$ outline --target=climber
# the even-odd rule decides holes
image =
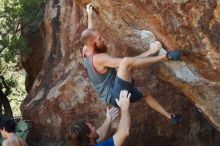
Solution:
[[[82,146],[89,146],[93,145],[100,146],[121,146],[129,135],[130,123],[131,123],[130,118],[129,110],[130,100],[130,94],[128,94],[128,91],[124,90],[120,92],[120,96],[119,99],[116,99],[116,103],[117,103],[121,110],[121,116],[117,130],[117,132],[111,137],[105,141],[107,133],[108,133],[110,125],[115,118],[118,114],[119,113],[115,110],[114,111],[110,113],[111,110],[107,111],[107,117],[104,123],[100,128],[96,130],[95,126],[88,122],[81,120],[72,125],[68,132],[68,138],[71,144],[75,146],[75,145]],[[113,109],[115,109],[116,108],[114,106]]]
[[[131,102],[135,102],[139,100],[143,97],[148,105],[155,110],[163,115],[168,119],[174,124],[179,124],[180,120],[181,120],[181,116],[177,114],[172,114],[167,112],[149,93],[144,93],[147,95],[143,95],[137,88],[134,84],[134,80],[132,79],[131,72],[131,68],[138,68],[155,63],[160,61],[173,60],[175,61],[180,60],[181,56],[178,51],[172,51],[162,55],[150,57],[149,56],[156,53],[163,46],[157,41],[151,44],[149,50],[139,55],[140,56],[119,58],[113,57],[107,54],[107,49],[103,41],[103,39],[99,31],[93,28],[92,15],[92,7],[90,3],[86,9],[88,16],[88,29],[84,30],[81,35],[81,40],[85,45],[83,48],[83,54],[85,65],[87,69],[90,79],[100,99],[106,104],[110,103],[112,105],[117,107],[115,99],[119,97],[120,90],[128,90],[131,94]],[[118,69],[116,72],[116,67]]]
[[[16,136],[15,132],[16,124],[14,120],[15,119],[11,119],[7,118],[9,119],[1,119],[0,126],[0,131],[3,138],[7,140],[5,140],[3,141],[2,146],[27,146],[27,143],[22,139],[17,136]]]

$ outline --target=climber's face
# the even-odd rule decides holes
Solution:
[[[104,43],[104,40],[101,33],[97,31],[96,30],[93,34],[94,37],[93,44],[94,51],[97,53],[103,53],[107,52],[107,48]]]

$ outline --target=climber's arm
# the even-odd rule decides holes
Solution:
[[[87,5],[86,9],[88,16],[88,28],[93,28],[92,15],[92,10],[93,12],[91,3]]]
[[[101,66],[113,68],[118,68],[120,64],[120,63],[122,60],[122,58],[119,58],[113,57],[105,53],[98,53],[100,54],[96,54],[93,58],[93,62],[95,66],[98,65],[96,66]]]
[[[113,135],[114,145],[117,146],[122,146],[122,145],[126,139],[129,135],[130,128],[131,122],[130,115],[129,111],[130,99],[131,94],[126,91],[127,90],[123,90],[120,92],[120,96],[118,100],[117,98],[116,101],[118,105],[120,108],[121,112],[121,116],[118,127],[117,132]]]
[[[152,43],[151,42],[149,50],[137,56],[134,57],[147,57],[154,54],[158,51],[160,51],[158,50],[162,48],[162,47],[161,43],[158,41],[156,41]]]
[[[106,137],[109,131],[109,129],[112,123],[116,118],[119,114],[118,112],[118,108],[114,107],[113,107],[109,110],[107,107],[106,119],[104,123],[103,122],[102,126],[97,129],[97,133],[99,136],[99,138],[97,140],[98,143],[104,140]]]

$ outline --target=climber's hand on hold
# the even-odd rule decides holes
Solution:
[[[86,9],[88,16],[88,28],[93,28],[92,14],[93,8],[90,2],[86,7]]]
[[[150,44],[150,50],[149,50],[151,54],[154,54],[159,51],[159,49],[163,48],[162,47],[161,43],[158,41],[156,41]]]
[[[86,7],[86,10],[89,18],[90,17],[92,16],[92,6],[90,2]]]

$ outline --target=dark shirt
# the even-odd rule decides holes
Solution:
[[[114,84],[117,72],[116,71],[114,68],[109,68],[108,67],[107,72],[103,73],[98,73],[95,69],[93,65],[93,56],[95,55],[91,55],[86,58],[84,58],[84,63],[87,69],[90,80],[97,93],[99,98],[106,104],[108,104],[110,100],[111,96],[111,91],[113,83]]]

